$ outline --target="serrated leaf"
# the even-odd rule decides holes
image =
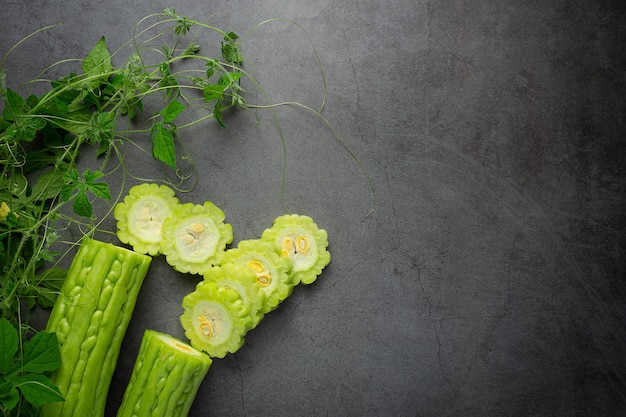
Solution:
[[[31,372],[40,373],[48,371],[53,371],[59,368],[61,364],[61,359],[59,351],[58,341],[55,333],[41,331],[36,334],[25,347],[23,359],[23,366],[22,370],[25,372]]]
[[[161,161],[171,167],[176,169],[176,162],[174,142],[174,138],[171,132],[160,123],[155,123],[151,130],[151,138],[153,154],[154,158]]]
[[[111,198],[110,192],[109,185],[105,183],[91,183],[93,184],[88,184],[88,188],[93,194],[99,198],[106,200],[110,200]]]
[[[18,348],[18,335],[17,331],[6,318],[0,318],[0,373],[6,373],[9,371],[12,364],[13,358]]]
[[[97,170],[93,171],[91,169],[87,169],[83,172],[83,176],[87,184],[93,183],[95,179],[101,178],[104,174],[100,171]]]
[[[185,106],[178,101],[173,99],[166,108],[161,111],[161,115],[164,123],[171,123],[181,112],[185,110]]]
[[[76,195],[73,202],[72,206],[74,213],[80,216],[85,217],[91,217],[93,212],[93,208],[84,190],[80,190]]]
[[[82,70],[84,74],[91,76],[108,73],[112,70],[111,57],[106,45],[105,37],[103,36],[83,60],[82,65]]]
[[[48,377],[38,374],[29,374],[15,378],[16,386],[20,391],[26,400],[34,406],[38,407],[45,403],[57,402],[64,400],[63,396],[59,390],[59,388],[54,385]]]

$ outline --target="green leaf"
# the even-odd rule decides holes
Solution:
[[[45,127],[46,123],[45,119],[38,117],[21,116],[17,116],[15,123],[15,135],[17,139],[29,142],[33,141],[37,132]]]
[[[154,158],[161,161],[171,167],[176,169],[176,158],[175,153],[174,138],[170,130],[164,127],[162,123],[156,123],[152,126],[150,138],[151,138],[153,154]]]
[[[221,85],[212,84],[208,84],[203,87],[203,93],[204,101],[208,103],[213,100],[221,100],[224,94],[226,87],[227,86]]]
[[[90,76],[109,73],[113,68],[111,62],[111,56],[106,45],[105,37],[103,36],[83,60],[82,65],[82,69],[83,73]]]
[[[5,374],[10,370],[14,356],[18,348],[18,335],[17,331],[6,318],[0,318],[0,373]]]
[[[95,171],[91,171],[91,169],[87,169],[83,172],[83,176],[87,184],[93,184],[96,179],[101,178],[104,174],[101,172],[97,170]]]
[[[106,200],[110,200],[111,198],[109,186],[108,184],[100,182],[101,183],[98,183],[88,184],[88,189],[97,197]]]
[[[115,114],[112,110],[107,112],[94,112],[89,123],[89,126],[86,132],[87,138],[91,144],[95,144],[103,142],[110,142],[114,136],[114,126]]]
[[[62,186],[60,195],[63,201],[68,201],[76,190],[78,191],[74,198],[72,207],[75,213],[80,216],[87,217],[91,217],[93,211],[93,207],[85,191],[90,191],[97,197],[108,200],[111,198],[108,184],[101,182],[97,183],[93,181],[105,175],[99,171],[92,171],[88,169],[85,170],[82,178],[79,178],[76,169],[72,169],[62,176],[66,184]]]
[[[217,101],[214,108],[213,115],[218,124],[222,127],[226,128],[227,126],[224,124],[222,115],[223,111],[223,107],[219,100]]]
[[[58,342],[56,334],[44,331],[40,331],[34,336],[26,346],[23,357],[23,365],[22,370],[25,372],[31,372],[40,373],[48,371],[53,371],[59,368],[61,364],[61,360]]]
[[[166,90],[166,97],[170,98],[173,92],[179,92],[178,82],[176,78],[171,74],[168,63],[164,62],[159,67],[161,74],[161,78],[158,85]]]
[[[25,100],[17,93],[13,89],[7,88],[4,96],[5,100],[4,117],[9,121],[15,121],[17,116],[23,112],[25,105]]]
[[[63,176],[57,169],[52,169],[41,174],[33,186],[31,194],[34,201],[43,202],[58,195],[63,187],[65,183]]]
[[[213,59],[209,59],[205,64],[207,68],[206,74],[206,78],[209,79],[212,77],[215,71],[215,69],[218,65],[217,66],[217,61]]]
[[[236,41],[239,37],[234,32],[230,32],[224,36],[224,41],[222,42],[222,46],[221,50],[223,58],[228,62],[239,64],[242,62],[242,57],[239,51],[237,46]]]
[[[25,399],[34,406],[38,407],[45,403],[57,402],[64,400],[63,396],[59,390],[59,388],[54,385],[48,377],[38,374],[29,374],[15,378],[16,386],[21,392]]]
[[[52,307],[54,304],[61,287],[67,276],[67,270],[59,267],[52,267],[47,269],[42,274],[35,276],[35,281],[37,284],[36,290],[37,302],[40,306],[45,308]]]
[[[15,387],[11,384],[10,388],[6,394],[0,396],[0,401],[7,410],[11,410],[15,408],[19,401],[19,393]]]
[[[74,212],[78,215],[84,217],[91,217],[93,212],[93,208],[84,190],[81,189],[76,195],[73,202],[72,207]]]
[[[180,101],[174,100],[169,103],[169,104],[166,108],[161,111],[161,115],[164,123],[171,123],[186,107],[179,102]]]

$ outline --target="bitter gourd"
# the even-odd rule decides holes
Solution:
[[[57,334],[61,358],[61,367],[50,376],[65,397],[65,402],[45,404],[41,410],[40,417],[103,417],[106,398],[124,336],[133,312],[139,291],[149,267],[152,258],[112,244],[85,238],[73,259],[66,278],[49,317],[46,330]]]
[[[292,262],[290,258],[281,256],[279,247],[272,243],[258,239],[241,240],[235,248],[227,250],[222,260],[222,265],[229,263],[239,264],[247,267],[256,274],[256,281],[258,285],[265,294],[263,305],[260,312],[264,314],[277,308],[280,303],[284,300],[292,293],[294,288],[291,277],[289,273],[292,267]]]
[[[166,257],[167,262],[179,272],[203,275],[210,267],[219,264],[224,253],[226,245],[232,242],[233,238],[232,226],[224,222],[225,216],[224,212],[211,202],[206,202],[202,205],[188,203],[179,205],[174,211],[172,215],[164,220],[162,230],[161,251]]]
[[[131,376],[125,391],[122,402],[117,413],[117,417],[186,417],[196,396],[198,388],[210,368],[212,361],[208,355],[169,335],[151,330],[145,330]]]
[[[310,216],[289,214],[277,217],[271,228],[265,230],[262,234],[262,239],[273,243],[280,247],[282,255],[291,259],[293,263],[291,273],[294,286],[300,283],[309,284],[314,282],[331,260],[330,254],[327,250],[328,242],[327,231],[320,229]]]
[[[123,243],[130,244],[137,253],[159,255],[162,236],[162,225],[165,218],[171,216],[179,201],[172,189],[166,186],[152,183],[145,183],[130,188],[123,201],[115,205],[114,216],[117,221],[117,237]]]
[[[251,319],[250,328],[245,330],[250,330],[258,325],[264,315],[262,309],[265,299],[265,294],[257,283],[257,278],[255,273],[245,266],[236,264],[229,263],[213,267],[204,275],[204,280],[197,285],[202,286],[208,281],[214,281],[220,286],[231,288],[237,291],[248,310]]]
[[[251,324],[251,317],[245,304],[238,292],[231,288],[219,285],[213,281],[203,281],[197,285],[195,290],[184,297],[182,303],[184,311],[180,318],[181,324],[192,346],[199,350],[204,351],[212,357],[222,358],[228,353],[235,353],[243,344],[245,335]]]

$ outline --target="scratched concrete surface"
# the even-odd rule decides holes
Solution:
[[[329,234],[333,261],[313,285],[296,288],[292,296],[248,335],[243,349],[214,363],[198,394],[190,416],[626,416],[625,304],[626,100],[626,7],[619,1],[514,0],[254,1],[6,1],[0,16],[0,52],[31,31],[49,24],[64,23],[26,42],[4,61],[9,83],[20,83],[58,59],[84,56],[103,34],[113,50],[123,45],[140,17],[173,6],[182,14],[201,19],[218,12],[209,22],[241,34],[268,18],[282,17],[295,20],[311,38],[324,68],[328,95],[323,112],[358,158],[358,164],[322,121],[301,108],[287,107],[276,110],[286,136],[287,172],[284,198],[289,211],[311,215]],[[227,114],[227,131],[207,122],[184,132],[183,137],[199,166],[199,186],[181,198],[187,201],[211,200],[224,210],[238,240],[257,237],[285,209],[281,202],[282,147],[271,112]],[[316,108],[323,98],[323,83],[306,35],[293,25],[278,20],[261,26],[243,42],[247,61],[272,101],[298,101]],[[143,287],[111,387],[107,415],[114,416],[133,365],[143,330],[149,328],[184,337],[178,321],[181,298],[194,287],[195,278],[175,273],[158,257]],[[159,167],[138,155],[133,174],[158,178]],[[376,191],[375,210],[368,216],[373,200],[368,174]],[[251,92],[253,102],[264,99],[258,92]]]

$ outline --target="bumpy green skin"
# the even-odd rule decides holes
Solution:
[[[164,220],[171,215],[179,204],[179,200],[172,189],[166,186],[153,183],[144,183],[131,188],[124,200],[116,205],[114,211],[114,216],[117,221],[117,236],[122,243],[130,244],[136,252],[154,256],[159,254],[162,235],[161,229]]]
[[[187,417],[200,385],[207,373],[212,362],[209,356],[168,335],[151,330],[145,330],[137,358],[121,404],[116,417]]]
[[[224,265],[212,267],[204,276],[204,280],[197,285],[201,286],[210,281],[216,282],[218,286],[231,288],[238,292],[244,303],[248,309],[251,320],[249,330],[255,328],[264,316],[262,310],[265,299],[265,294],[257,283],[257,276],[253,271],[242,265],[234,264],[222,264]]]
[[[198,274],[202,275],[213,266],[219,264],[224,253],[226,245],[232,242],[233,238],[232,226],[224,222],[225,216],[224,212],[211,202],[206,202],[202,205],[190,203],[182,204],[177,207],[171,217],[164,219],[162,230],[163,235],[160,250],[166,257],[168,264],[178,271],[184,273]]]
[[[312,218],[304,215],[289,214],[277,217],[272,227],[263,232],[262,239],[271,242],[281,248],[282,256],[291,258],[293,266],[290,272],[294,285],[303,284],[310,284],[314,282],[331,260],[330,254],[327,250],[328,242],[327,231],[319,228]],[[301,244],[306,245],[306,250],[302,249]]]
[[[222,265],[230,263],[242,265],[252,270],[257,276],[257,284],[265,294],[263,305],[261,309],[261,313],[265,314],[273,310],[292,293],[294,287],[291,276],[289,273],[292,267],[292,262],[290,258],[281,256],[280,248],[274,244],[260,239],[241,240],[235,248],[227,250],[222,260]]]
[[[65,398],[64,402],[44,404],[39,417],[103,417],[108,390],[118,358],[122,341],[131,318],[139,291],[149,267],[152,258],[111,244],[86,238],[74,257],[60,293],[50,315],[46,330],[57,334],[60,347],[61,367],[51,377]]]
[[[234,353],[243,345],[246,332],[251,326],[251,317],[245,304],[238,292],[234,289],[219,285],[212,281],[203,281],[196,286],[196,290],[184,297],[182,303],[184,311],[180,318],[181,324],[189,341],[194,348],[205,352],[213,358],[222,358],[229,353]],[[206,323],[211,325],[203,327]]]

